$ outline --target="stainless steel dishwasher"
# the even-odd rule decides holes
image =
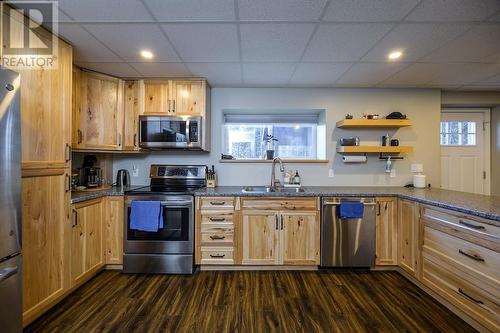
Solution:
[[[375,207],[376,203],[375,198],[343,197],[323,197],[322,202],[321,243],[321,267],[373,267],[375,263]],[[364,204],[363,218],[359,219],[341,219],[338,215],[338,211],[339,205],[344,201],[358,201]]]

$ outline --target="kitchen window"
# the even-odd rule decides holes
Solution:
[[[476,146],[476,122],[462,121],[442,121],[440,124],[440,142],[442,146]]]
[[[319,146],[325,145],[318,145],[318,139],[324,142],[324,137],[319,139],[318,134],[324,133],[323,126],[319,124],[319,114],[313,114],[274,115],[252,114],[227,114],[224,116],[223,133],[223,145],[224,153],[231,155],[236,159],[245,160],[266,159],[266,150],[274,150],[274,156],[278,156],[284,159],[310,160],[314,160],[325,157]]]

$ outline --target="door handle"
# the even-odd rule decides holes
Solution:
[[[283,217],[283,215],[280,215],[281,226],[281,230],[283,230],[284,226]]]
[[[460,254],[465,256],[476,261],[485,262],[485,260],[479,256],[475,254],[470,254],[460,249],[458,250],[459,254]]]
[[[121,144],[121,133],[118,133],[117,138],[117,144],[120,148]]]
[[[137,147],[137,134],[134,134],[133,139],[133,143],[134,147]]]
[[[172,100],[172,112],[173,112],[177,111],[175,109],[175,100]]]
[[[221,222],[225,221],[225,218],[215,218],[209,217],[209,220],[213,222]]]
[[[211,201],[210,204],[213,205],[221,206],[225,204],[227,202],[223,201]]]
[[[15,267],[11,267],[0,270],[0,282],[5,280],[18,272],[18,268],[16,265]]]
[[[66,193],[71,191],[71,183],[70,176],[69,174],[65,174],[65,191]]]
[[[216,240],[220,240],[225,239],[225,236],[214,235],[209,237],[211,238],[209,239]]]
[[[77,131],[78,140],[77,141],[78,144],[81,144],[83,140],[83,134],[81,130],[79,128]]]
[[[73,214],[73,219],[72,228],[78,225],[78,211],[75,209],[74,208],[72,212]]]
[[[275,229],[278,230],[278,222],[279,224],[278,219],[278,215],[275,215]]]
[[[380,216],[381,214],[381,209],[380,202],[378,202],[377,205],[377,216]]]
[[[458,288],[458,292],[464,296],[468,299],[478,304],[484,304],[484,302],[480,300],[476,299],[464,292],[462,288]]]
[[[459,224],[461,224],[472,229],[479,230],[483,230],[486,228],[483,226],[477,225],[467,222],[463,220],[459,220]]]
[[[214,255],[210,254],[210,257],[213,258],[224,258],[225,256],[225,254],[218,254]]]
[[[66,156],[65,161],[67,162],[71,161],[72,153],[72,149],[70,144],[66,143],[65,148],[65,152]]]

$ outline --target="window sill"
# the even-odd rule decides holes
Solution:
[[[230,160],[232,159],[222,159],[218,161],[221,163],[271,163],[272,161],[273,160],[255,159],[239,159],[241,160],[236,159]],[[283,164],[284,163],[329,163],[329,160],[316,160],[318,159],[312,160],[288,159],[282,159]]]

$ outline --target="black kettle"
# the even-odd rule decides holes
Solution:
[[[120,169],[117,173],[116,186],[121,187],[129,187],[130,185],[130,175],[128,170],[124,169]]]

